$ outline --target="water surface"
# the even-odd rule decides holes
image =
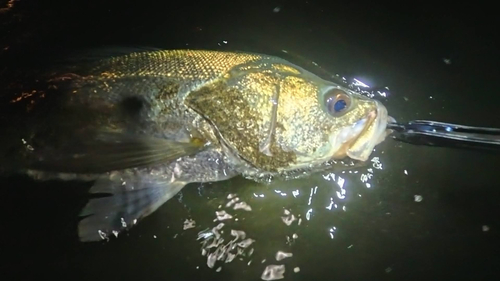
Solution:
[[[458,277],[469,280],[490,280],[499,274],[499,212],[498,155],[443,148],[418,147],[389,140],[377,147],[366,167],[345,171],[333,171],[290,182],[277,182],[267,186],[239,178],[212,184],[192,184],[131,230],[108,242],[84,244],[78,242],[76,230],[78,211],[86,204],[88,184],[75,182],[36,182],[24,177],[0,178],[2,225],[0,245],[4,262],[0,265],[2,280],[19,280],[27,274],[32,280],[43,275],[83,280],[189,280],[258,280],[283,275],[285,280],[431,280]],[[168,4],[160,2],[42,1],[0,1],[2,21],[0,37],[2,59],[15,59],[24,64],[41,49],[63,50],[110,45],[149,46],[164,48],[197,48],[279,52],[284,49],[316,62],[332,73],[351,82],[355,78],[370,86],[389,89],[385,97],[374,91],[375,97],[382,101],[397,120],[428,119],[473,125],[499,127],[496,87],[498,56],[487,17],[477,17],[475,11],[468,11],[467,17],[455,10],[435,10],[419,7],[409,10],[383,10],[365,6],[323,4],[316,1],[208,2],[201,4]],[[263,273],[273,265],[274,274]]]

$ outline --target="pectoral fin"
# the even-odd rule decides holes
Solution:
[[[61,152],[62,157],[45,157],[30,164],[29,168],[34,170],[60,172],[61,173],[79,173],[94,174],[130,168],[141,167],[170,162],[180,157],[194,154],[204,149],[204,143],[196,139],[188,143],[174,141],[165,139],[142,136],[130,136],[119,133],[100,133],[90,140],[82,142],[71,147],[71,151]]]

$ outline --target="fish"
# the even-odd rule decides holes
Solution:
[[[238,176],[261,183],[268,183],[274,179],[291,180],[329,169],[348,160],[363,162],[368,160],[375,146],[382,142],[389,133],[386,125],[391,118],[382,102],[361,95],[339,84],[323,79],[303,68],[279,57],[256,53],[206,50],[128,50],[85,54],[38,73],[35,85],[25,87],[7,103],[21,108],[29,118],[23,123],[16,123],[16,128],[27,133],[16,135],[16,157],[6,165],[37,180],[84,180],[93,182],[89,193],[109,195],[90,199],[81,212],[78,233],[81,242],[99,241],[128,230],[177,194],[186,184],[223,181]]]

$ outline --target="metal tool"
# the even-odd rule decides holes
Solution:
[[[393,130],[392,137],[397,140],[412,144],[421,145],[450,147],[479,150],[496,151],[500,152],[500,129],[496,128],[478,127],[469,126],[425,120],[414,120],[405,124],[395,123],[389,123],[387,128]]]

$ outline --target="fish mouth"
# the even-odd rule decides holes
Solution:
[[[366,117],[361,119],[351,126],[342,129],[339,135],[342,145],[333,156],[333,159],[339,159],[347,156],[354,160],[367,161],[375,146],[383,141],[390,132],[391,131],[386,129],[388,121],[395,120],[387,114],[387,109],[380,102],[376,101],[376,109],[369,112]],[[339,140],[337,136],[336,144]]]

